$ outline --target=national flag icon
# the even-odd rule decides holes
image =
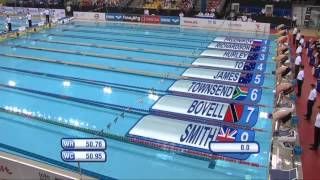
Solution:
[[[244,110],[244,106],[239,104],[230,104],[228,107],[224,120],[226,122],[235,123],[239,121],[240,121],[241,118]]]
[[[237,87],[233,94],[232,99],[237,100],[245,100],[248,94],[248,92],[249,88],[247,87]]]
[[[220,142],[234,142],[236,138],[237,132],[238,132],[237,129],[232,128],[224,126],[222,128],[221,126],[218,134],[216,140]]]

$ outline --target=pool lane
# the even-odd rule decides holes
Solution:
[[[108,71],[103,71],[92,69],[78,67],[74,67],[70,68],[70,66],[63,65],[50,63],[45,63],[37,61],[25,61],[19,58],[15,58],[7,57],[0,56],[1,66],[25,70],[55,74],[74,77],[79,78],[112,83],[121,84],[132,86],[142,87],[149,89],[155,89],[165,91],[169,88],[169,86],[175,81],[166,79],[152,77],[140,76],[131,74],[123,73],[119,73]]]
[[[37,76],[33,75],[7,71],[0,71],[0,75],[3,77],[0,80],[0,84],[7,84],[13,81],[17,87],[22,88],[48,93],[56,94],[64,96],[68,96],[76,98],[88,100],[102,104],[109,104],[140,109],[148,111],[152,104],[153,106],[154,100],[148,98],[149,92],[143,93],[132,90],[132,91],[122,89],[114,88],[109,88],[107,85],[108,90],[104,90],[105,87],[101,87],[69,81],[67,81],[71,84],[65,84],[65,80],[46,78],[42,76]],[[45,86],[42,85],[45,84]]]
[[[75,28],[81,27],[90,28],[98,28],[102,29],[111,28],[123,29],[133,31],[140,31],[160,33],[175,34],[182,34],[199,37],[217,36],[215,35],[222,36],[238,36],[244,38],[252,38],[254,37],[260,39],[268,39],[269,35],[253,33],[237,32],[229,32],[221,31],[206,29],[204,28],[199,31],[198,29],[189,27],[165,26],[158,25],[155,27],[154,25],[144,24],[138,24],[122,23],[106,22],[102,22],[94,23],[82,21],[76,21],[76,20],[70,25],[75,25]]]

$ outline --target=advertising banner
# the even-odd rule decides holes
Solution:
[[[176,25],[180,25],[180,17],[170,16],[160,16],[160,23],[163,24]]]
[[[160,16],[155,16],[145,15],[141,17],[141,22],[144,23],[156,24],[160,24]]]
[[[106,13],[105,16],[106,21],[123,21],[124,14],[118,13]]]
[[[105,17],[105,13],[101,13],[89,12],[82,12],[74,11],[74,13],[73,13],[75,18],[78,19],[83,20],[87,20],[102,21],[106,21]]]
[[[58,18],[62,18],[66,16],[65,14],[65,10],[63,9],[51,9],[50,12],[51,15],[52,13],[53,17]]]
[[[181,16],[180,23],[183,26],[196,27],[211,28],[215,28],[225,30],[230,30],[247,31],[256,32],[269,33],[270,31],[270,24],[268,23],[245,22],[233,21],[224,20],[208,19],[196,18],[182,17]]]
[[[128,14],[123,16],[123,21],[128,22],[141,22],[141,16],[140,15],[136,15]]]

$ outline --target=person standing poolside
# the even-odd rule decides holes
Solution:
[[[26,17],[27,17],[29,29],[30,28],[32,27],[32,17],[30,13],[28,12]]]
[[[304,67],[302,64],[300,67],[300,70],[297,76],[296,81],[297,79],[297,84],[298,88],[297,97],[301,97],[302,89],[303,82],[304,78]]]
[[[50,16],[49,18],[50,14],[50,13],[48,9],[45,9],[44,13],[46,18],[46,23],[49,24],[50,22]]]
[[[314,127],[314,140],[313,144],[310,144],[311,147],[309,148],[312,150],[317,150],[319,145],[320,135],[320,106],[318,106],[318,111],[315,122]]]
[[[11,32],[12,30],[11,17],[10,19],[9,15],[7,15],[6,20],[7,26],[8,28],[8,32]]]
[[[295,26],[292,33],[293,37],[293,41],[292,39],[293,45],[296,45],[296,37],[298,32],[298,28],[296,27]]]
[[[297,54],[302,54],[302,46],[299,42],[298,45],[298,46],[296,50],[296,54],[299,55]]]
[[[295,61],[295,65],[294,74],[294,78],[297,78],[297,76],[299,72],[300,67],[302,62],[301,53],[300,53],[296,56]]]
[[[298,19],[296,15],[294,14],[292,18],[292,26],[295,27],[297,26],[297,19]]]
[[[310,87],[311,85],[311,90],[308,97],[307,106],[307,113],[305,114],[306,120],[310,120],[310,119],[312,115],[312,109],[314,104],[316,100],[317,95],[316,86],[315,84],[311,84]]]
[[[301,37],[299,41],[299,42],[303,48],[304,46],[305,48],[305,42],[304,35],[301,35]]]
[[[295,41],[296,39],[296,43],[295,44],[297,48],[298,46],[300,41],[301,35],[300,29],[299,31],[298,29],[297,33]]]

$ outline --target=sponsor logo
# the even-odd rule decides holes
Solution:
[[[242,27],[242,23],[240,22],[236,22],[230,21],[232,22],[228,23],[228,26],[231,27],[236,27],[241,28]]]
[[[197,25],[198,23],[198,21],[196,20],[184,20],[182,21],[186,24],[190,24]]]
[[[124,15],[123,18],[124,21],[131,22],[141,22],[141,18],[140,15]]]
[[[257,24],[255,24],[256,28],[256,31],[260,31],[261,29],[261,28],[260,24],[255,23]]]
[[[208,24],[217,24],[216,20],[209,19],[208,22]]]
[[[169,16],[160,16],[160,23],[163,24],[178,25],[180,25],[180,19],[179,17]]]
[[[115,13],[106,13],[105,18],[106,20],[117,21],[123,21],[123,17],[124,15],[123,14]]]
[[[99,14],[95,14],[94,17],[95,19],[99,19],[100,18]]]
[[[160,16],[142,16],[141,21],[144,23],[159,24],[160,24]]]

